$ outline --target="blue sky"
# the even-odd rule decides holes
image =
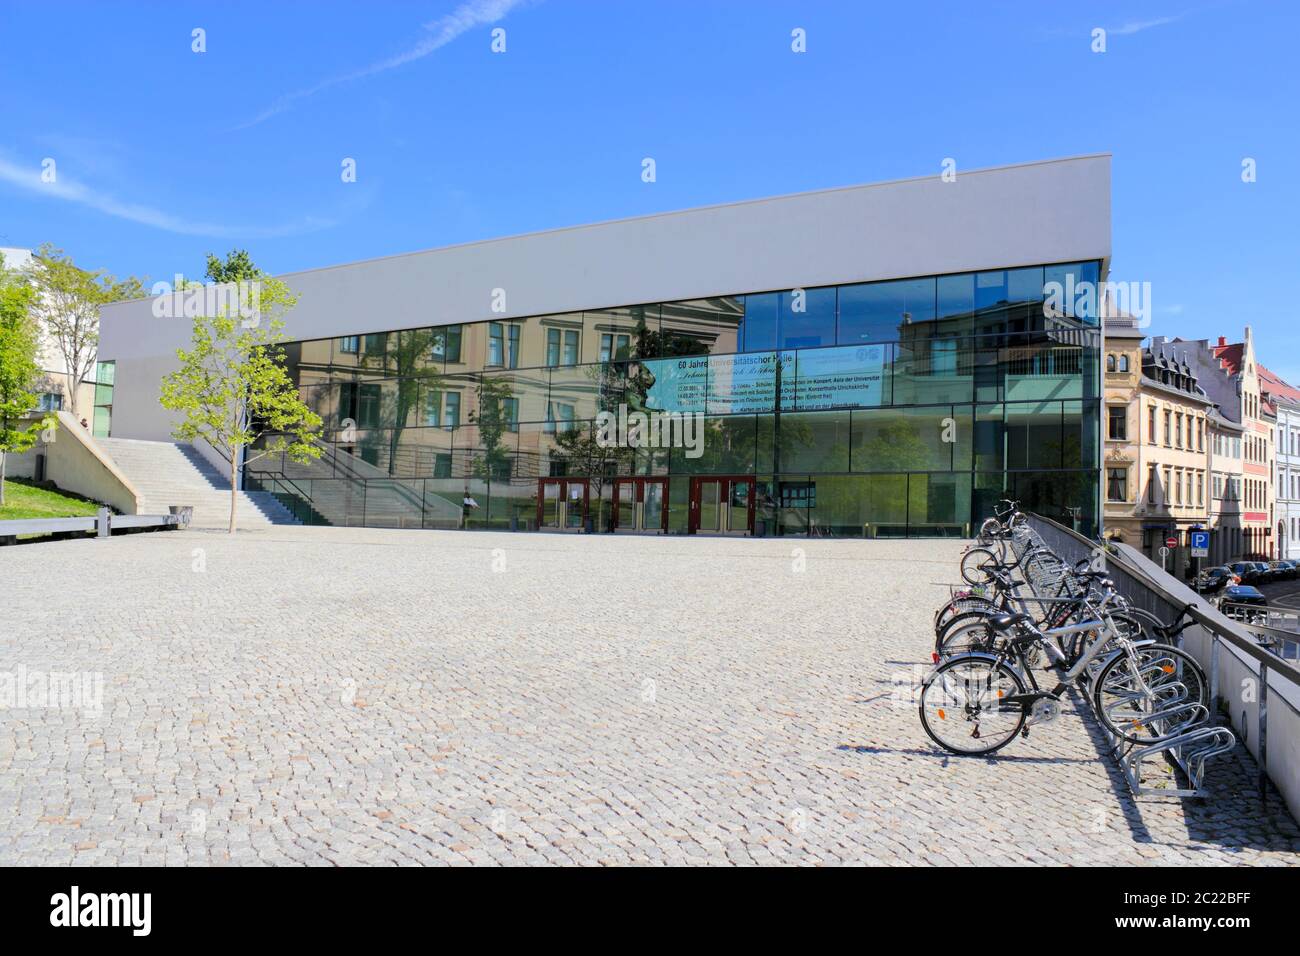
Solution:
[[[0,246],[33,246],[52,240],[85,265],[160,279],[201,272],[204,253],[245,246],[264,269],[283,272],[497,236],[713,203],[938,172],[945,156],[965,169],[1085,153],[1113,153],[1113,278],[1152,282],[1155,334],[1237,337],[1251,323],[1265,364],[1299,383],[1300,181],[1295,46],[1300,6],[1290,2],[934,2],[930,3],[529,0],[166,2],[20,3],[0,0]],[[56,161],[58,189],[40,188],[41,163]],[[807,54],[790,52],[790,31],[807,30]],[[1242,158],[1257,160],[1258,182],[1241,182]],[[1106,53],[1090,51],[1094,27],[1108,29]],[[641,159],[656,159],[657,183],[641,182]],[[490,51],[492,28],[506,29],[506,54]],[[341,182],[340,162],[356,159],[357,182]],[[194,28],[206,30],[207,53],[191,52]]]

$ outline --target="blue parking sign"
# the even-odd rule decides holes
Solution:
[[[1206,531],[1191,531],[1189,534],[1190,556],[1196,558],[1207,558],[1209,552],[1210,532]]]

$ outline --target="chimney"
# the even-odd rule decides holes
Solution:
[[[1218,337],[1218,346],[1221,347],[1226,346],[1226,338],[1222,335]]]

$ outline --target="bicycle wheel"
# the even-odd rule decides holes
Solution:
[[[935,614],[935,629],[937,633],[952,619],[958,615],[975,611],[988,611],[993,614],[998,605],[992,598],[972,593],[953,598]]]
[[[1101,668],[1094,685],[1094,702],[1097,713],[1108,729],[1125,740],[1136,743],[1153,743],[1170,738],[1208,718],[1208,686],[1204,673],[1197,662],[1182,649],[1162,644],[1146,644],[1127,649],[1115,656]]]
[[[997,635],[987,624],[988,617],[997,611],[991,611],[987,613],[975,612],[960,615],[950,620],[937,636],[935,650],[941,657],[946,658],[975,651],[989,653],[993,652]]]
[[[998,604],[991,599],[981,598],[964,598],[948,603],[935,617],[935,632],[937,637],[951,626],[952,621],[974,614],[986,616],[998,613],[1000,608]]]
[[[958,755],[990,755],[1010,743],[1023,727],[1027,716],[1022,706],[1001,704],[1002,698],[1025,693],[1025,685],[1017,673],[1003,661],[981,656],[955,657],[941,665],[927,677],[922,689],[919,709],[922,726],[933,741],[946,750]]]
[[[960,569],[962,578],[972,585],[983,585],[994,581],[994,571],[1001,567],[1001,563],[994,553],[984,548],[973,548],[962,557]]]
[[[1134,642],[1142,640],[1145,636],[1141,620],[1127,611],[1108,612],[1108,619],[1115,625],[1122,639]],[[1086,648],[1098,635],[1096,631],[1074,633],[1065,641],[1062,649],[1066,655],[1066,667],[1073,667]],[[1110,651],[1119,649],[1113,636],[1101,654],[1090,663],[1088,671],[1090,676],[1095,676],[1106,659]]]

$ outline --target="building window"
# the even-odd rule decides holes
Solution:
[[[1107,468],[1107,500],[1119,502],[1127,501],[1127,468]]]
[[[519,362],[520,340],[520,328],[518,324],[509,324],[507,328],[507,367],[513,369],[518,367]]]
[[[459,392],[449,392],[445,394],[444,411],[444,427],[450,429],[458,427],[460,423],[460,416],[461,396]]]
[[[512,432],[518,432],[519,416],[519,401],[517,398],[510,397],[502,399],[502,409],[506,430]]]
[[[551,328],[547,330],[547,365],[552,367],[561,366],[572,366],[578,363],[580,337],[578,330]]]
[[[606,333],[601,335],[600,361],[605,362],[628,359],[630,353],[630,336],[626,334],[618,334]]]
[[[1108,354],[1106,358],[1106,372],[1113,372],[1117,371],[1116,358],[1114,354]]]
[[[1108,439],[1116,441],[1127,441],[1127,406],[1108,406]]]
[[[1128,354],[1121,354],[1119,357],[1119,371],[1126,373],[1130,371],[1130,360]]]
[[[574,418],[574,406],[570,404],[554,402],[548,402],[545,429],[549,432],[566,432],[572,429]]]
[[[1157,503],[1158,471],[1156,465],[1150,465],[1148,472],[1147,495],[1147,502],[1153,505]]]
[[[1153,404],[1148,407],[1148,439],[1150,444],[1154,445],[1157,443],[1156,418],[1156,408]]]
[[[63,406],[63,397],[61,393],[42,393],[39,398],[38,410],[42,412],[56,412],[62,410]]]
[[[1165,409],[1163,414],[1164,430],[1164,445],[1171,448],[1172,442],[1172,414],[1170,410]]]
[[[503,324],[499,322],[489,322],[488,327],[488,350],[487,365],[495,367],[503,367],[505,360],[505,336]]]
[[[355,354],[359,353],[360,347],[360,337],[355,335],[342,337],[339,341],[340,352],[344,354]]]
[[[442,327],[434,336],[430,351],[432,360],[457,363],[461,362],[461,352],[463,333],[463,325]]]

